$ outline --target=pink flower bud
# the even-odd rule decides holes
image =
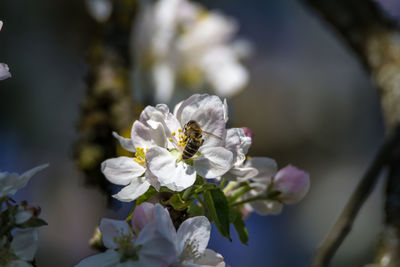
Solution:
[[[146,202],[142,203],[142,204],[135,208],[132,218],[132,225],[135,230],[139,231],[147,224],[153,221],[154,221],[154,204]]]
[[[310,183],[309,174],[291,165],[288,165],[277,172],[274,178],[274,185],[273,189],[282,192],[278,197],[283,203],[288,204],[294,204],[300,201],[307,193],[310,187]]]
[[[245,135],[248,137],[250,137],[253,141],[255,136],[255,135],[253,131],[246,127],[242,127],[243,130]]]

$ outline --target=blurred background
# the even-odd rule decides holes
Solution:
[[[259,216],[253,213],[246,221],[250,239],[247,247],[242,245],[234,233],[232,243],[222,238],[214,228],[209,246],[223,255],[230,266],[301,266],[309,266],[314,250],[335,220],[381,143],[384,132],[378,96],[366,72],[337,36],[310,10],[299,1],[282,0],[228,1],[221,0],[215,1],[208,0],[201,3],[213,10],[218,10],[236,19],[240,26],[238,35],[251,41],[254,49],[252,57],[244,62],[250,73],[250,82],[245,90],[228,101],[231,110],[230,127],[247,126],[255,132],[255,139],[249,154],[255,156],[267,156],[276,159],[281,168],[290,163],[309,172],[311,177],[311,191],[299,205],[285,207],[279,216]],[[1,0],[0,5],[0,20],[5,21],[0,35],[0,61],[8,64],[13,77],[0,83],[0,170],[22,172],[39,164],[49,162],[51,167],[33,177],[28,187],[18,192],[14,199],[26,200],[42,207],[42,216],[49,224],[40,229],[40,244],[36,259],[38,266],[71,266],[95,251],[88,248],[88,240],[102,217],[121,219],[126,217],[128,210],[124,205],[112,209],[107,207],[107,198],[96,189],[84,187],[83,176],[73,162],[73,144],[78,136],[79,105],[84,101],[86,87],[84,78],[88,70],[85,59],[95,21],[88,15],[84,1],[59,0],[55,1]],[[361,210],[353,230],[336,255],[332,266],[360,266],[372,260],[382,217],[382,182]],[[382,1],[387,10],[395,17],[399,17],[400,5],[393,1]]]

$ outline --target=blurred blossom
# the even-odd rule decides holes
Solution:
[[[113,7],[112,4],[113,3],[109,0],[86,0],[86,5],[89,12],[92,17],[99,22],[104,22],[108,20],[111,15]]]
[[[9,68],[7,64],[1,63],[0,64],[0,80],[3,80],[11,77],[11,73],[9,72]]]
[[[8,65],[3,63],[0,63],[0,80],[3,80],[11,77],[11,74],[10,74]],[[0,20],[0,31],[1,31],[3,24],[2,20],[1,22]]]
[[[38,172],[48,167],[48,164],[45,164],[41,165],[31,169],[20,175],[15,173],[0,172],[0,198],[6,196],[15,194],[17,190],[18,190],[26,186],[26,185],[32,176],[36,174]]]
[[[159,0],[151,3],[145,2],[141,7],[141,11],[135,23],[134,35],[132,37],[132,49],[135,65],[133,76],[135,90],[140,101],[153,96],[148,94],[153,93],[156,102],[169,102],[175,90],[203,90],[210,87],[218,95],[224,97],[230,97],[240,92],[246,85],[248,81],[248,72],[239,60],[249,55],[251,46],[247,41],[241,40],[231,41],[237,30],[237,25],[235,21],[217,12],[211,12],[198,4],[184,0]]]
[[[22,266],[20,267],[33,266],[29,262],[33,260],[37,250],[38,246],[38,232],[37,228],[26,228],[24,229],[16,229],[13,234],[13,238],[11,244],[11,250],[9,255],[4,255],[3,254],[4,258],[0,259],[0,263],[4,264],[3,263],[3,259],[5,261],[5,265],[0,266]],[[7,256],[13,260],[7,262]]]
[[[211,224],[205,216],[199,216],[188,219],[182,223],[176,232],[168,211],[159,204],[154,205],[149,203],[143,203],[135,209],[132,221],[133,228],[125,221],[120,221],[103,218],[99,227],[102,234],[103,243],[108,250],[103,253],[92,256],[81,261],[77,266],[152,266],[156,267],[160,266],[208,266],[223,267],[225,264],[221,255],[211,250],[206,248],[210,237]]]

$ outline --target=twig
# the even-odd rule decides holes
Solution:
[[[400,126],[395,131],[386,141],[382,146],[372,163],[356,188],[335,224],[329,232],[327,236],[317,250],[312,266],[315,267],[320,267],[327,266],[336,251],[351,229],[355,218],[364,202],[372,191],[377,181],[382,168],[389,162],[393,151],[400,140]]]

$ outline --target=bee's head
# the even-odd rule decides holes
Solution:
[[[184,128],[184,130],[185,132],[190,131],[201,132],[201,128],[199,124],[195,121],[193,120],[188,121],[185,125]]]

